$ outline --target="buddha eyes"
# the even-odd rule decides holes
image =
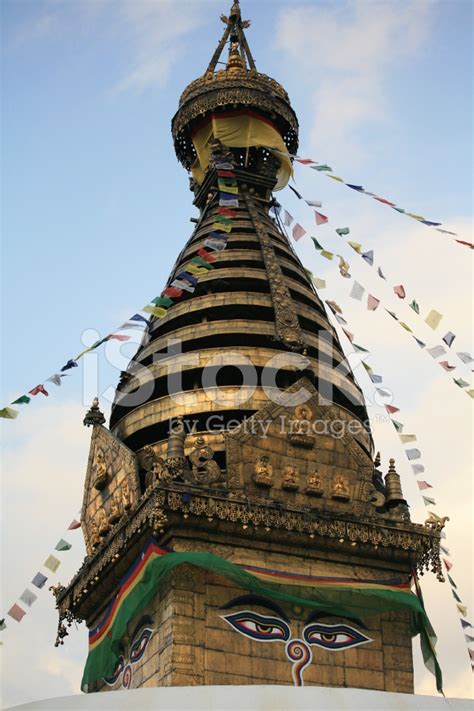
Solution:
[[[153,630],[149,628],[144,628],[138,638],[133,644],[130,650],[130,662],[133,663],[137,662],[143,655],[148,644],[149,640],[153,633]]]
[[[262,641],[287,641],[291,635],[288,625],[282,620],[268,616],[261,615],[251,611],[246,610],[244,611],[223,616],[221,617],[237,631],[249,637]]]
[[[122,672],[124,668],[125,664],[123,656],[120,656],[117,661],[116,667],[115,667],[114,671],[110,677],[104,678],[104,681],[110,686],[114,685]]]
[[[372,641],[372,640],[353,628],[344,624],[330,625],[316,623],[306,627],[303,634],[305,640],[308,644],[317,646],[327,650],[337,651],[342,650]]]

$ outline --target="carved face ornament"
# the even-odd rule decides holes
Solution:
[[[328,613],[314,612],[307,617],[301,633],[301,638],[293,637],[288,616],[274,601],[256,595],[245,595],[229,601],[222,609],[241,607],[251,604],[269,610],[273,615],[262,614],[248,608],[221,616],[234,630],[247,637],[260,642],[278,642],[285,643],[285,655],[292,665],[291,674],[295,686],[303,686],[303,672],[313,659],[312,646],[334,652],[344,650],[374,641],[351,625],[345,623],[327,624],[316,621],[322,617],[327,617]],[[359,620],[351,620],[359,625],[363,626]]]

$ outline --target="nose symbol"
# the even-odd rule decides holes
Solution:
[[[312,652],[310,647],[302,640],[295,639],[288,642],[286,646],[286,652],[287,656],[292,663],[292,677],[295,686],[303,686],[303,670],[309,665],[312,660]]]
[[[129,689],[131,684],[132,678],[132,669],[130,664],[128,664],[125,668],[123,672],[122,682],[122,686],[127,689]]]

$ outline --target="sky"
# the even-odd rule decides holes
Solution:
[[[184,86],[203,73],[223,29],[218,16],[230,9],[224,0],[2,0],[2,183],[2,407],[43,381],[92,341],[110,332],[162,290],[177,254],[192,232],[193,205],[186,174],[174,156],[169,125]],[[465,0],[388,2],[355,0],[292,2],[243,0],[242,13],[253,21],[247,35],[258,68],[284,84],[300,121],[300,155],[331,165],[335,174],[438,222],[472,242],[472,106],[471,102],[472,4]],[[82,424],[84,413],[96,393],[108,415],[112,390],[136,345],[113,342],[102,352],[87,355],[60,389],[51,384],[49,397],[37,396],[13,421],[2,421],[2,616],[18,598],[61,536],[73,543],[50,582],[67,584],[85,556],[80,531],[64,531],[81,507],[90,433]],[[449,329],[457,334],[454,349],[472,352],[472,252],[449,238],[303,166],[295,166],[295,186],[307,199],[320,200],[330,223],[316,229],[313,212],[286,188],[277,197],[296,219],[326,247],[349,260],[353,277],[434,346]],[[380,308],[374,314],[348,296],[351,282],[340,278],[336,262],[321,259],[307,236],[295,246],[306,267],[327,281],[321,297],[339,302],[357,342],[371,351],[367,360],[391,391],[406,433],[416,433],[437,513],[451,517],[445,531],[454,578],[472,621],[472,402],[430,356]],[[53,598],[45,588],[20,624],[8,619],[2,638],[2,699],[6,706],[50,696],[77,693],[88,646],[84,627],[73,628],[63,647],[55,648],[56,618]],[[438,648],[448,696],[472,696],[472,673],[451,589],[427,574],[422,579],[428,611],[439,638]],[[424,522],[427,513],[399,440],[382,407],[373,404],[374,389],[360,365],[354,370],[367,399],[384,471],[394,456],[414,521]],[[434,307],[444,315],[435,334],[390,289],[398,283],[421,304],[422,316]],[[374,252],[388,279],[386,284],[333,230],[350,226],[351,238]],[[416,692],[435,695],[434,679],[423,667],[415,640]]]

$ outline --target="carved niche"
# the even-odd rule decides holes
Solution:
[[[91,555],[94,551],[137,503],[140,496],[138,465],[136,455],[102,425],[95,425],[92,433],[86,477],[82,510],[82,528],[86,546],[87,554]]]

